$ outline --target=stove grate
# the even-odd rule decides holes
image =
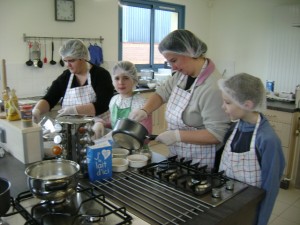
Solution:
[[[106,196],[94,189],[96,188],[85,187],[79,183],[75,194],[65,201],[61,203],[57,203],[48,201],[41,201],[37,199],[28,191],[20,193],[13,202],[14,206],[26,221],[25,225],[58,225],[62,224],[66,225],[89,224],[96,224],[93,222],[100,222],[100,224],[131,224],[132,218],[127,212],[126,208],[117,206],[106,199]]]
[[[114,174],[113,178],[95,182],[91,184],[113,201],[119,205],[125,205],[128,210],[142,219],[151,224],[182,224],[196,216],[207,211],[210,207],[196,198],[179,190],[170,187],[160,182],[144,176],[138,173],[130,171],[128,171],[118,174]]]

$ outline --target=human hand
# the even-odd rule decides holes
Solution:
[[[134,110],[129,114],[128,118],[134,120],[138,122],[140,122],[148,117],[148,115],[145,110],[141,109],[136,109],[138,110]]]
[[[56,116],[59,117],[65,115],[73,115],[71,114],[75,115],[73,114],[77,115],[78,113],[76,107],[77,106],[69,106],[71,107],[66,107],[59,110],[58,113],[60,113]]]
[[[176,142],[180,142],[181,140],[181,139],[180,135],[179,130],[169,130],[171,131],[166,131],[160,134],[156,137],[155,141],[160,142],[166,145],[171,145],[175,143]]]
[[[102,137],[103,136],[105,131],[105,127],[104,127],[103,123],[99,122],[97,122],[93,125],[92,129],[94,132],[95,133],[93,137],[95,138],[93,139],[98,139]]]
[[[33,122],[37,124],[38,122],[39,124],[40,120],[41,114],[39,109],[35,109],[35,107],[32,111],[32,118]]]

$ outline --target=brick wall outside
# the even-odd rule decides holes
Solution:
[[[125,57],[123,55],[123,58],[136,64],[149,64],[149,50],[150,52],[149,44],[139,43],[123,43],[123,52],[125,52],[127,53]],[[155,52],[154,56],[155,62],[153,63],[159,63],[163,64],[165,62],[165,58],[159,53],[158,48],[158,44],[155,44]]]

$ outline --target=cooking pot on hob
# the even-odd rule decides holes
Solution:
[[[43,200],[58,201],[62,200],[71,195],[75,193],[78,182],[78,174],[80,170],[80,166],[76,162],[68,160],[62,159],[54,159],[52,160],[48,160],[37,162],[32,164],[26,168],[25,173],[27,176],[27,182],[30,190],[33,195],[38,198]]]
[[[136,121],[126,118],[121,118],[123,119],[118,119],[112,132],[112,137],[115,142],[120,146],[127,149],[132,150],[137,150],[141,148],[146,140],[153,140],[158,136],[156,135],[149,135],[147,130],[143,125]]]
[[[10,207],[10,191],[11,183],[7,180],[3,178],[0,178],[0,212],[0,224],[2,224],[1,221],[1,217],[6,214]]]

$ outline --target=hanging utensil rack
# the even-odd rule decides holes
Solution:
[[[42,40],[40,39],[44,40],[43,39],[55,40],[72,39],[78,39],[90,41],[99,41],[101,43],[103,42],[104,38],[101,36],[97,38],[88,38],[84,37],[86,38],[76,37],[77,38],[71,37],[50,37],[34,36],[26,36],[25,32],[23,35],[23,39],[25,43],[28,40],[35,39]]]

